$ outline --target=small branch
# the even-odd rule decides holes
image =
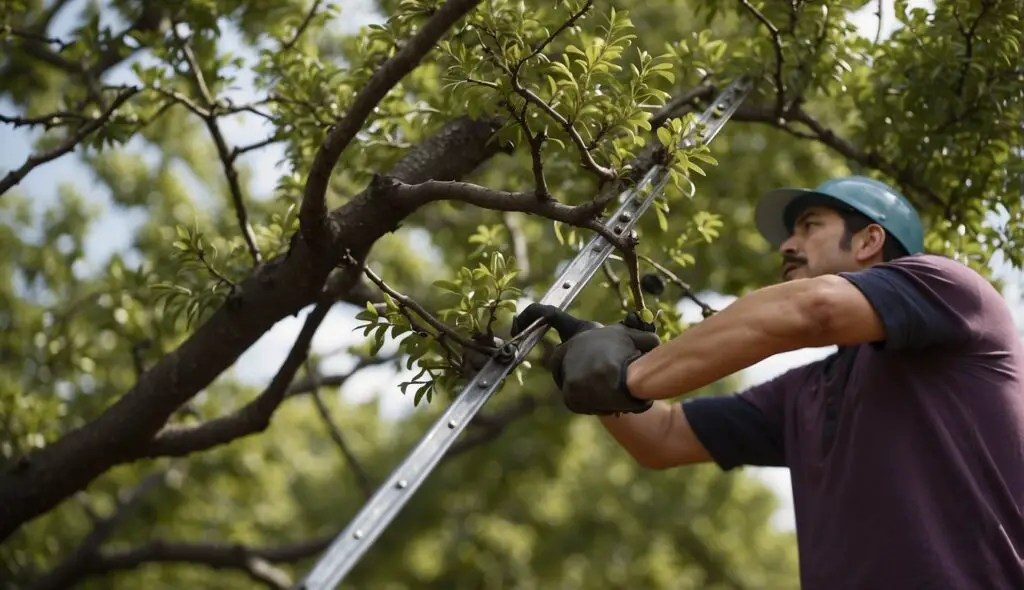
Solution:
[[[645,255],[640,254],[639,257],[654,268],[680,289],[685,297],[687,297],[701,308],[702,314],[705,318],[713,315],[716,311],[695,294],[691,286],[680,279],[680,278],[667,268]]]
[[[249,145],[234,148],[230,156],[230,161],[232,162],[236,161],[239,157],[251,151],[258,150],[283,140],[282,138],[275,135]]]
[[[315,0],[310,9],[290,40],[283,44],[280,50],[282,53],[292,49],[299,40],[306,30],[317,12],[323,0]]]
[[[529,105],[525,103],[521,111],[517,111],[510,103],[506,108],[511,115],[521,126],[531,148],[532,166],[535,182],[535,192],[538,199],[546,200],[552,198],[545,177],[543,169],[543,144],[547,138],[545,129],[533,134],[525,116]]]
[[[493,348],[481,345],[467,338],[439,320],[427,311],[417,302],[411,298],[395,290],[384,282],[376,273],[364,266],[363,271],[367,277],[383,291],[392,297],[400,307],[406,307],[411,309],[432,327],[441,334],[445,334],[465,349],[471,349],[488,354],[493,353]]]
[[[570,137],[579,150],[583,166],[593,172],[604,181],[613,181],[617,179],[617,174],[613,169],[604,167],[597,163],[583,138],[575,128],[573,124],[564,117],[553,107],[534,93],[522,86],[517,78],[512,78],[513,89],[524,98],[538,107],[556,121],[559,125]]]
[[[209,110],[203,119],[213,139],[225,173],[240,229],[251,256],[255,264],[259,264],[262,259],[261,254],[255,242],[254,231],[248,221],[245,203],[237,171],[234,165],[235,153],[230,150],[217,121],[216,108],[216,102],[205,80],[199,63],[189,44],[184,44],[182,50],[191,69],[198,89]]]
[[[312,339],[336,299],[331,295],[325,292],[307,318],[288,355],[266,389],[255,399],[243,407],[228,415],[192,427],[168,426],[156,435],[149,444],[140,447],[127,459],[167,456],[183,456],[199,451],[209,449],[264,430],[268,427],[273,414],[285,398],[290,384],[299,368],[307,357]]]
[[[877,12],[875,13],[878,19],[875,38],[874,39],[874,44],[877,45],[881,42],[881,38],[883,26],[883,0],[878,0],[877,6],[878,4]]]
[[[347,444],[340,430],[331,416],[329,410],[319,394],[319,372],[315,369],[307,359],[306,370],[310,380],[314,383],[311,393],[316,408],[325,424],[332,439],[339,448],[350,468],[355,475],[359,485],[368,500],[373,494],[373,485],[358,459]]]
[[[36,167],[56,159],[74,150],[77,145],[87,136],[104,125],[122,104],[139,92],[139,88],[130,88],[119,93],[107,108],[97,117],[85,123],[55,148],[47,152],[30,156],[21,167],[8,173],[0,183],[0,196],[16,185]]]
[[[76,43],[77,39],[67,42],[55,37],[49,37],[39,33],[14,28],[8,25],[0,26],[0,37],[7,36],[21,38],[36,43],[51,45],[58,45],[57,53],[62,52]]]
[[[772,39],[775,56],[775,70],[774,77],[777,89],[776,104],[775,109],[776,117],[781,117],[785,108],[785,85],[783,79],[782,70],[784,59],[780,31],[763,13],[751,4],[750,0],[739,0],[741,4],[759,20],[768,30]]]
[[[764,106],[751,104],[739,107],[733,116],[733,120],[765,123],[798,137],[815,140],[832,149],[848,159],[867,167],[881,171],[893,178],[902,185],[919,193],[940,207],[945,207],[945,201],[931,188],[917,180],[907,169],[901,169],[891,162],[883,159],[878,155],[865,152],[848,140],[840,137],[801,108],[790,108],[782,115],[788,124],[780,125],[779,120],[770,109]],[[803,124],[811,130],[810,136],[790,127],[788,121]]]
[[[452,25],[475,7],[482,0],[447,0],[420,29],[395,55],[380,66],[356,96],[347,112],[329,133],[315,155],[308,177],[300,207],[299,217],[302,237],[314,250],[323,249],[333,237],[328,233],[326,193],[332,172],[340,157],[377,105],[397,83],[416,67]]]
[[[64,119],[69,119],[77,121],[89,121],[86,117],[79,113],[69,112],[55,112],[50,114],[33,117],[23,117],[11,116],[0,114],[0,123],[10,124],[15,128],[26,126],[32,126],[41,125],[48,129],[65,125]]]
[[[520,60],[513,69],[513,75],[517,77],[523,65],[541,53],[552,41],[566,30],[571,27],[588,11],[593,7],[593,0],[587,0],[577,12],[573,14],[561,25],[533,48],[530,54]]]

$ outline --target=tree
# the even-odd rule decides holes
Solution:
[[[1022,27],[1019,1],[937,2],[932,12],[895,5],[902,28],[885,40],[856,36],[847,16],[865,2],[649,2],[421,0],[381,0],[382,24],[340,33],[346,15],[324,2],[121,2],[81,5],[19,0],[3,11],[2,91],[15,110],[2,123],[39,132],[35,152],[0,178],[2,276],[0,398],[0,535],[6,579],[19,588],[150,586],[285,587],[302,572],[468,378],[464,356],[492,353],[520,298],[537,298],[609,210],[610,199],[656,161],[673,169],[673,183],[638,227],[639,245],[616,239],[617,256],[573,304],[574,313],[613,322],[628,308],[651,309],[664,339],[686,328],[678,305],[684,297],[713,314],[689,285],[732,294],[773,280],[775,267],[751,226],[752,202],[763,189],[813,183],[851,170],[895,181],[920,208],[928,226],[927,247],[985,271],[994,254],[1021,266]],[[770,528],[771,494],[742,473],[719,473],[711,466],[670,473],[640,473],[593,423],[559,408],[547,375],[524,364],[353,574],[352,582],[378,587],[778,587],[793,583],[792,540]],[[376,408],[325,395],[374,364],[400,368],[413,413],[398,423],[383,423]],[[85,272],[85,244],[94,218],[89,183],[109,193],[113,206],[145,215],[128,248]],[[229,369],[274,324],[299,314],[304,326],[275,376],[260,389],[241,384]],[[752,74],[758,86],[714,144],[678,149],[678,136],[729,81]],[[90,177],[60,189],[60,201],[40,215],[18,186],[73,157],[86,166]],[[309,345],[338,315],[360,322],[359,340],[343,350],[352,370],[331,374]],[[274,187],[254,186],[247,160],[268,149],[282,158]],[[662,273],[673,285],[660,297],[644,298],[636,283],[640,272]],[[229,125],[266,131],[249,143],[229,142]],[[736,385],[722,382],[702,393],[723,393]],[[535,365],[550,348],[550,338],[532,356]],[[75,24],[55,33],[62,17]],[[249,97],[235,89],[249,79]]]

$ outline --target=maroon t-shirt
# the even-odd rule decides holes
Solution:
[[[723,470],[743,465],[787,466],[791,475],[803,590],[1024,590],[1024,348],[1005,301],[981,276],[958,262],[934,255],[915,255],[842,276],[858,287],[879,313],[887,333],[885,342],[841,348],[830,357],[789,371],[767,382],[732,396],[692,398],[682,403],[690,424]]]

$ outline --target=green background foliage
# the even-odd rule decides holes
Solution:
[[[637,226],[641,272],[665,268],[699,291],[735,295],[777,280],[778,262],[752,226],[753,203],[764,190],[778,186],[812,186],[834,175],[859,172],[894,182],[922,209],[929,250],[956,257],[989,276],[996,263],[1019,268],[1024,237],[1021,200],[1022,36],[1020,2],[940,0],[931,11],[894,4],[900,28],[880,40],[858,34],[848,16],[875,6],[862,1],[490,1],[463,18],[378,103],[333,169],[326,197],[330,210],[349,204],[391,167],[458,117],[495,118],[502,150],[458,180],[547,202],[581,205],[629,174],[628,164],[650,144],[667,146],[673,183]],[[35,451],[92,422],[219,310],[231,307],[256,264],[289,256],[300,227],[299,210],[316,151],[359,94],[442,6],[441,0],[384,0],[369,6],[372,24],[357,27],[358,7],[309,1],[63,2],[7,1],[0,8],[3,133],[33,138],[32,154],[49,151],[93,121],[103,122],[73,152],[37,167],[0,198],[0,470],[14,474]],[[326,540],[343,527],[466,381],[469,350],[505,336],[518,303],[539,299],[591,231],[560,220],[466,203],[456,192],[419,208],[378,239],[367,257],[373,301],[338,301],[317,334],[344,346],[312,355],[266,429],[187,456],[126,460],[11,535],[0,547],[0,588],[31,588],[48,571],[63,571],[82,588],[281,588],[306,572]],[[469,427],[466,443],[435,472],[347,580],[355,588],[792,588],[798,584],[793,534],[771,524],[779,501],[762,482],[743,471],[723,473],[711,465],[659,472],[639,468],[591,418],[568,415],[539,362],[553,340],[551,334],[486,407],[492,421]],[[707,102],[684,102],[658,121],[665,104],[706,83],[716,91],[745,73],[758,81],[752,96],[710,146],[676,150],[677,139]],[[265,384],[228,369],[170,416],[167,424],[186,428],[229,414],[259,396]],[[626,265],[617,256],[570,308],[578,315],[610,323],[633,305]],[[661,297],[645,296],[664,339],[684,331],[684,290],[671,283]],[[75,180],[58,184],[46,175],[74,162]],[[731,378],[698,394],[725,395],[741,385]],[[106,237],[122,244],[97,256],[95,244]],[[431,312],[446,329],[431,325],[407,301]],[[107,107],[129,86],[135,88],[115,110]],[[16,170],[30,153],[4,157]]]

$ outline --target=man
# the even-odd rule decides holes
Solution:
[[[828,181],[813,190],[779,189],[764,196],[755,212],[758,229],[782,253],[782,283],[754,291],[663,345],[635,316],[607,327],[577,319],[550,306],[531,305],[515,320],[514,332],[544,316],[564,341],[555,350],[550,366],[568,407],[575,412],[597,415],[612,436],[643,466],[660,469],[712,461],[726,471],[746,464],[790,468],[803,590],[1005,590],[1024,589],[1024,349],[1005,302],[981,276],[956,261],[924,253],[920,219],[905,198],[891,187],[869,178],[855,176]],[[839,349],[828,358],[799,367],[735,395],[688,398],[679,404],[662,401],[693,391],[780,352],[832,345]]]

